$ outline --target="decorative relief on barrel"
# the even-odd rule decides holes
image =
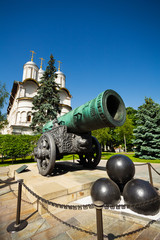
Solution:
[[[96,111],[95,105],[96,99],[95,100],[94,98],[90,104],[90,115],[91,119],[95,119],[93,120],[98,121],[99,118],[98,117]]]

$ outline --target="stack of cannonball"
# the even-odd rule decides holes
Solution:
[[[118,204],[121,198],[121,194],[123,196],[125,203],[131,205],[130,209],[140,214],[149,215],[154,215],[158,213],[160,208],[160,198],[158,197],[158,193],[154,187],[147,181],[140,179],[134,179],[135,171],[135,167],[131,159],[123,154],[118,154],[113,156],[107,161],[106,168],[107,173],[110,179],[106,178],[100,178],[92,185],[91,192],[92,202],[101,201],[105,204],[110,204],[114,205]],[[153,202],[152,199],[157,199]]]

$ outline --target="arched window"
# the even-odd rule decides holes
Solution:
[[[27,115],[27,122],[31,122],[31,112],[28,112]]]
[[[17,112],[17,121],[15,122],[20,123],[21,122],[20,117],[20,112]]]
[[[24,122],[22,123],[26,122],[26,112],[24,111],[22,112],[21,113],[21,122]]]

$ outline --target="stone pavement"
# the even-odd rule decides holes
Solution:
[[[93,232],[96,232],[96,218],[95,209],[83,210],[67,210],[54,208],[42,215],[40,215],[37,208],[35,204],[31,203],[23,191],[22,197],[21,214],[21,219],[26,219],[28,223],[27,227],[21,231],[12,233],[8,233],[6,229],[8,225],[16,220],[17,197],[17,184],[9,185],[5,183],[0,183],[0,240],[37,240],[45,239],[66,240],[82,240],[97,239],[97,237],[89,234],[84,231],[85,230]],[[104,239],[115,239],[117,235],[120,235],[140,228],[146,225],[150,220],[140,216],[134,216],[130,214],[121,213],[111,210],[107,210],[103,209],[103,221],[104,233],[107,237]],[[143,231],[137,232],[131,235],[119,238],[123,240],[127,239],[146,240],[160,240],[160,222],[158,221],[155,223],[151,224],[149,228],[144,229]],[[146,165],[140,165],[136,167],[136,173],[135,178],[141,178],[149,181],[148,169]],[[5,180],[13,182],[8,174],[9,168],[7,167],[0,167],[0,178],[3,182]],[[152,170],[154,187],[160,188],[160,176]],[[101,161],[96,170],[100,171],[103,177],[105,173],[105,167],[106,161]],[[81,170],[77,171],[72,170],[70,174],[79,176]],[[160,173],[160,164],[153,164],[153,167]],[[67,174],[62,175],[65,183]],[[92,171],[92,177],[94,180],[94,171]],[[79,228],[80,231],[74,228]]]

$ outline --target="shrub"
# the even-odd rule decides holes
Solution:
[[[39,139],[40,135],[30,136],[32,135],[0,135],[0,156],[1,154],[3,158],[9,158],[15,159],[18,157],[25,157],[32,154],[33,151],[37,141]]]

